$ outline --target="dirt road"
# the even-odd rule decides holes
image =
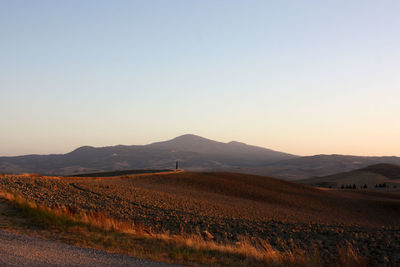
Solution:
[[[22,235],[11,232],[0,230],[0,266],[171,266],[173,265],[142,260],[124,255],[109,253],[92,249],[83,248],[71,245],[59,243],[54,241],[44,240],[34,237]]]

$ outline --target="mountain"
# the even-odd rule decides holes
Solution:
[[[155,143],[148,145],[149,148],[164,149],[169,150],[172,152],[190,152],[208,155],[212,157],[216,156],[229,159],[239,165],[259,165],[268,162],[273,162],[277,160],[288,159],[298,157],[293,155],[255,146],[253,146],[234,141],[227,143],[218,142],[195,135],[187,134],[168,141]]]
[[[365,185],[369,188],[374,188],[378,184],[385,184],[400,187],[400,166],[392,164],[377,164],[347,172],[337,173],[337,174],[319,177],[297,181],[304,184],[315,186],[328,187],[338,188],[342,186],[350,185],[354,184],[359,187]]]
[[[83,146],[67,154],[47,155],[31,155],[12,157],[0,157],[0,172],[9,173],[35,173],[53,175],[69,175],[81,173],[136,169],[166,169],[175,167],[175,161],[178,160],[181,168],[189,170],[234,170],[242,168],[250,168],[259,167],[280,160],[296,158],[297,156],[237,142],[222,143],[194,135],[187,134],[168,141],[154,143],[146,145],[98,147]]]
[[[138,169],[169,169],[175,167],[175,161],[179,160],[179,167],[186,170],[199,171],[225,171],[254,174],[275,177],[287,180],[300,180],[315,177],[321,177],[355,170],[376,164],[385,163],[400,165],[400,157],[367,157],[340,155],[320,155],[301,157],[264,148],[233,141],[228,143],[219,142],[194,135],[186,134],[175,138],[171,140],[144,145],[97,147],[83,146],[67,154],[45,155],[29,155],[14,157],[0,157],[0,173],[35,173],[53,175],[74,175],[74,174]]]

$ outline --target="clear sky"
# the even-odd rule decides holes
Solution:
[[[251,1],[217,0],[102,1],[98,0],[38,1],[0,0],[0,155],[66,153],[81,145],[101,146],[121,144],[144,144],[169,139],[188,132],[223,142],[234,140],[300,155],[325,154],[384,155],[400,155],[400,1],[345,0],[341,1]]]

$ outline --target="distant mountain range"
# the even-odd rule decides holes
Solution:
[[[227,171],[256,174],[275,177],[290,180],[294,180],[327,175],[356,169],[379,163],[385,163],[400,164],[400,157],[366,157],[335,155],[320,155],[303,157],[233,141],[228,143],[218,142],[198,136],[187,134],[168,141],[154,143],[147,145],[97,147],[84,146],[66,154],[40,155],[29,155],[13,157],[0,157],[0,173],[34,173],[52,175],[73,175],[77,174],[120,170],[143,169],[170,169],[175,167],[175,162],[179,160],[179,167],[186,170],[199,171]]]
[[[263,166],[269,163],[281,160],[296,158],[297,156],[237,142],[224,143],[211,140],[199,136],[187,134],[168,141],[154,143],[147,145],[142,145],[124,146],[122,145],[96,148],[87,146],[81,147],[67,154],[47,155],[31,155],[12,157],[0,157],[0,172],[9,173],[24,173],[22,172],[56,175],[69,175],[88,172],[98,172],[116,170],[143,169],[170,169],[175,167],[175,163],[178,159],[180,168],[194,170],[209,170],[222,169],[233,170],[239,167],[254,168],[252,167]]]

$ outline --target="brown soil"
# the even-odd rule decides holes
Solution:
[[[352,243],[363,255],[370,256],[378,264],[387,261],[400,263],[400,194],[345,190],[332,190],[324,191],[306,186],[265,177],[251,175],[227,173],[183,173],[156,175],[140,175],[127,177],[105,178],[60,178],[4,176],[0,181],[0,187],[17,192],[29,199],[48,206],[69,206],[87,211],[97,211],[106,213],[113,217],[147,225],[157,229],[167,230],[173,233],[186,232],[210,233],[215,240],[237,240],[242,236],[263,238],[278,248],[288,246],[298,246],[308,248],[316,245],[322,253],[334,250],[345,241]]]

